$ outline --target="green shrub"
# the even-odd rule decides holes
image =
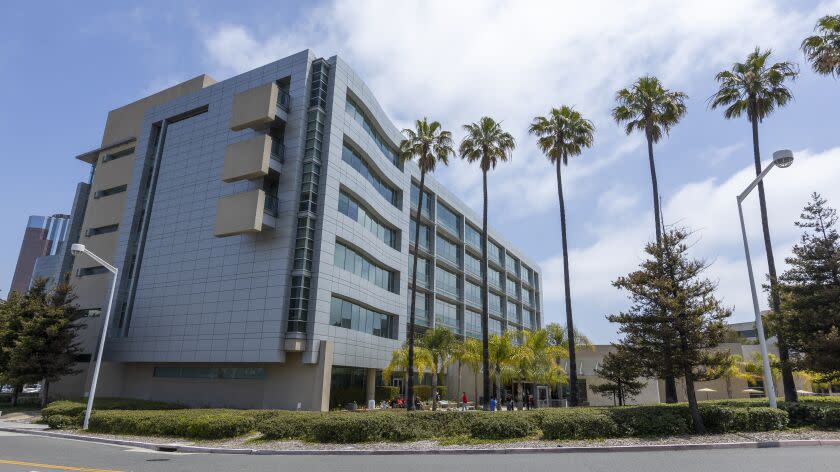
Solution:
[[[43,418],[48,426],[53,429],[72,429],[81,428],[83,421],[82,416],[69,416],[57,414]]]
[[[256,415],[256,430],[262,434],[265,439],[302,439],[311,437],[313,429],[312,427],[316,419],[322,416],[320,413],[310,412],[277,412],[273,414]]]
[[[420,432],[410,427],[409,422],[404,420],[403,415],[393,414],[343,413],[326,415],[313,421],[312,430],[313,437],[316,441],[324,443],[355,443],[377,441],[404,441],[417,439]]]
[[[534,427],[532,422],[526,417],[516,412],[499,412],[501,413],[475,415],[470,425],[470,433],[473,437],[483,439],[504,439],[521,438],[529,436],[534,433]]]
[[[552,411],[542,416],[541,421],[544,439],[552,440],[567,439],[582,439],[615,437],[620,435],[620,428],[605,411],[600,409],[563,409],[565,410]]]
[[[689,434],[691,422],[688,407],[681,405],[656,405],[654,406],[636,406],[620,407],[604,409],[604,413],[608,415],[618,427],[619,434],[623,436],[660,436]]]
[[[218,439],[238,436],[254,430],[256,422],[255,415],[239,410],[225,410],[203,409],[201,410],[183,410],[173,411],[151,410],[122,411],[118,410],[107,410],[95,411],[91,416],[90,431],[114,434],[125,434],[159,436],[169,436],[202,439]]]
[[[824,417],[816,424],[823,428],[836,429],[840,428],[840,407],[835,408],[828,408],[824,410]]]
[[[784,429],[788,423],[788,415],[785,411],[768,407],[732,407],[713,405],[701,405],[700,410],[707,431],[711,433],[748,432],[768,431]]]
[[[376,388],[375,399],[378,402],[385,401],[389,402],[399,396],[399,387],[395,386],[379,386]]]

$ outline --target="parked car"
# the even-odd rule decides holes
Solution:
[[[4,394],[8,394],[12,393],[13,387],[10,385],[2,385],[4,386],[0,387],[0,393]]]
[[[22,393],[34,394],[35,393],[40,393],[41,389],[41,385],[39,384],[28,384],[23,386]]]

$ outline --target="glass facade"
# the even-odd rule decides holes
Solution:
[[[460,333],[457,307],[450,303],[440,300],[435,300],[435,319],[436,323],[446,327],[457,333]]]
[[[398,199],[398,193],[393,186],[380,177],[359,153],[345,144],[342,153],[342,159],[366,179],[388,202],[399,208]]]
[[[368,257],[361,254],[352,248],[340,242],[336,242],[334,258],[334,265],[365,279],[379,287],[397,294],[397,288],[394,279],[394,272],[378,264]]]
[[[501,266],[502,261],[501,260],[501,254],[502,252],[498,245],[488,240],[488,260],[496,263],[496,264]]]
[[[448,295],[455,298],[460,298],[460,292],[458,288],[458,283],[457,276],[453,273],[440,267],[435,267],[435,285],[437,291]]]
[[[433,198],[431,193],[424,191],[423,212],[423,216],[427,218],[431,219],[431,211]],[[412,182],[411,189],[411,201],[412,209],[416,210],[417,208],[419,197],[419,186]]]
[[[514,274],[519,274],[516,270],[516,265],[517,261],[516,260],[512,255],[508,254],[506,254],[505,260],[506,264],[506,268],[508,272]]]
[[[493,318],[489,318],[488,331],[488,335],[491,336],[494,334],[500,336],[502,333],[502,322],[499,320]]]
[[[337,297],[333,295],[331,302],[330,319],[330,324],[334,326],[346,328],[380,337],[396,339],[396,317],[366,308],[348,300]]]
[[[488,283],[489,285],[498,289],[501,289],[501,282],[502,278],[500,272],[494,269],[488,267]]]
[[[455,213],[450,210],[438,200],[437,207],[437,220],[438,224],[449,231],[453,234],[459,237],[461,236],[459,218]]]
[[[339,201],[338,208],[341,213],[356,221],[392,248],[397,249],[398,245],[397,234],[396,230],[388,227],[379,219],[371,214],[353,197],[342,191],[339,193]]]
[[[526,329],[530,329],[536,325],[534,315],[532,311],[528,309],[523,307],[522,310],[522,324]]]
[[[440,235],[436,235],[436,255],[441,258],[442,258],[456,266],[460,266],[460,258],[459,256],[460,252],[458,246]]]
[[[346,98],[345,112],[359,124],[372,139],[388,160],[398,168],[400,168],[397,152],[377,130],[373,125],[373,121],[363,112],[361,107],[348,95]]]
[[[265,368],[239,367],[190,367],[168,366],[156,366],[153,370],[153,377],[166,378],[184,378],[207,379],[265,379]]]
[[[481,339],[482,335],[481,328],[481,314],[477,312],[470,310],[465,310],[465,335],[472,338]]]
[[[464,298],[466,302],[480,308],[482,306],[481,299],[481,287],[468,281],[465,281],[464,286]]]

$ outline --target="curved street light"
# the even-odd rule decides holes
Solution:
[[[84,430],[88,429],[101,363],[111,312],[113,299],[115,291],[118,272],[118,269],[90,251],[86,249],[85,245],[76,243],[71,245],[71,254],[74,256],[85,254],[100,264],[113,274],[113,278],[110,291],[103,327],[100,336],[92,381],[88,395],[88,400],[83,425]]]
[[[792,164],[794,158],[791,150],[780,150],[773,153],[773,160],[746,188],[743,192],[736,197],[743,240],[755,317],[756,329],[762,358],[765,393],[772,408],[777,408],[776,396],[765,338],[763,323],[760,311],[746,232],[742,207],[742,202],[747,196],[762,180],[773,167],[786,168]]]

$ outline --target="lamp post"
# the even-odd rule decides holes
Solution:
[[[754,311],[757,335],[759,342],[763,366],[765,393],[772,408],[777,408],[776,396],[767,349],[762,319],[760,311],[751,260],[742,207],[742,202],[748,195],[769,172],[775,166],[782,168],[789,167],[793,161],[793,153],[789,150],[781,150],[773,153],[773,160],[746,188],[743,192],[736,197],[744,246]]]
[[[102,329],[100,336],[93,376],[90,387],[83,425],[84,430],[88,429],[101,363],[104,346],[110,319],[113,299],[115,291],[118,272],[118,269],[90,251],[82,244],[73,244],[71,247],[71,254],[77,256],[81,254],[85,254],[99,263],[113,274],[113,278],[109,295],[108,302]]]

